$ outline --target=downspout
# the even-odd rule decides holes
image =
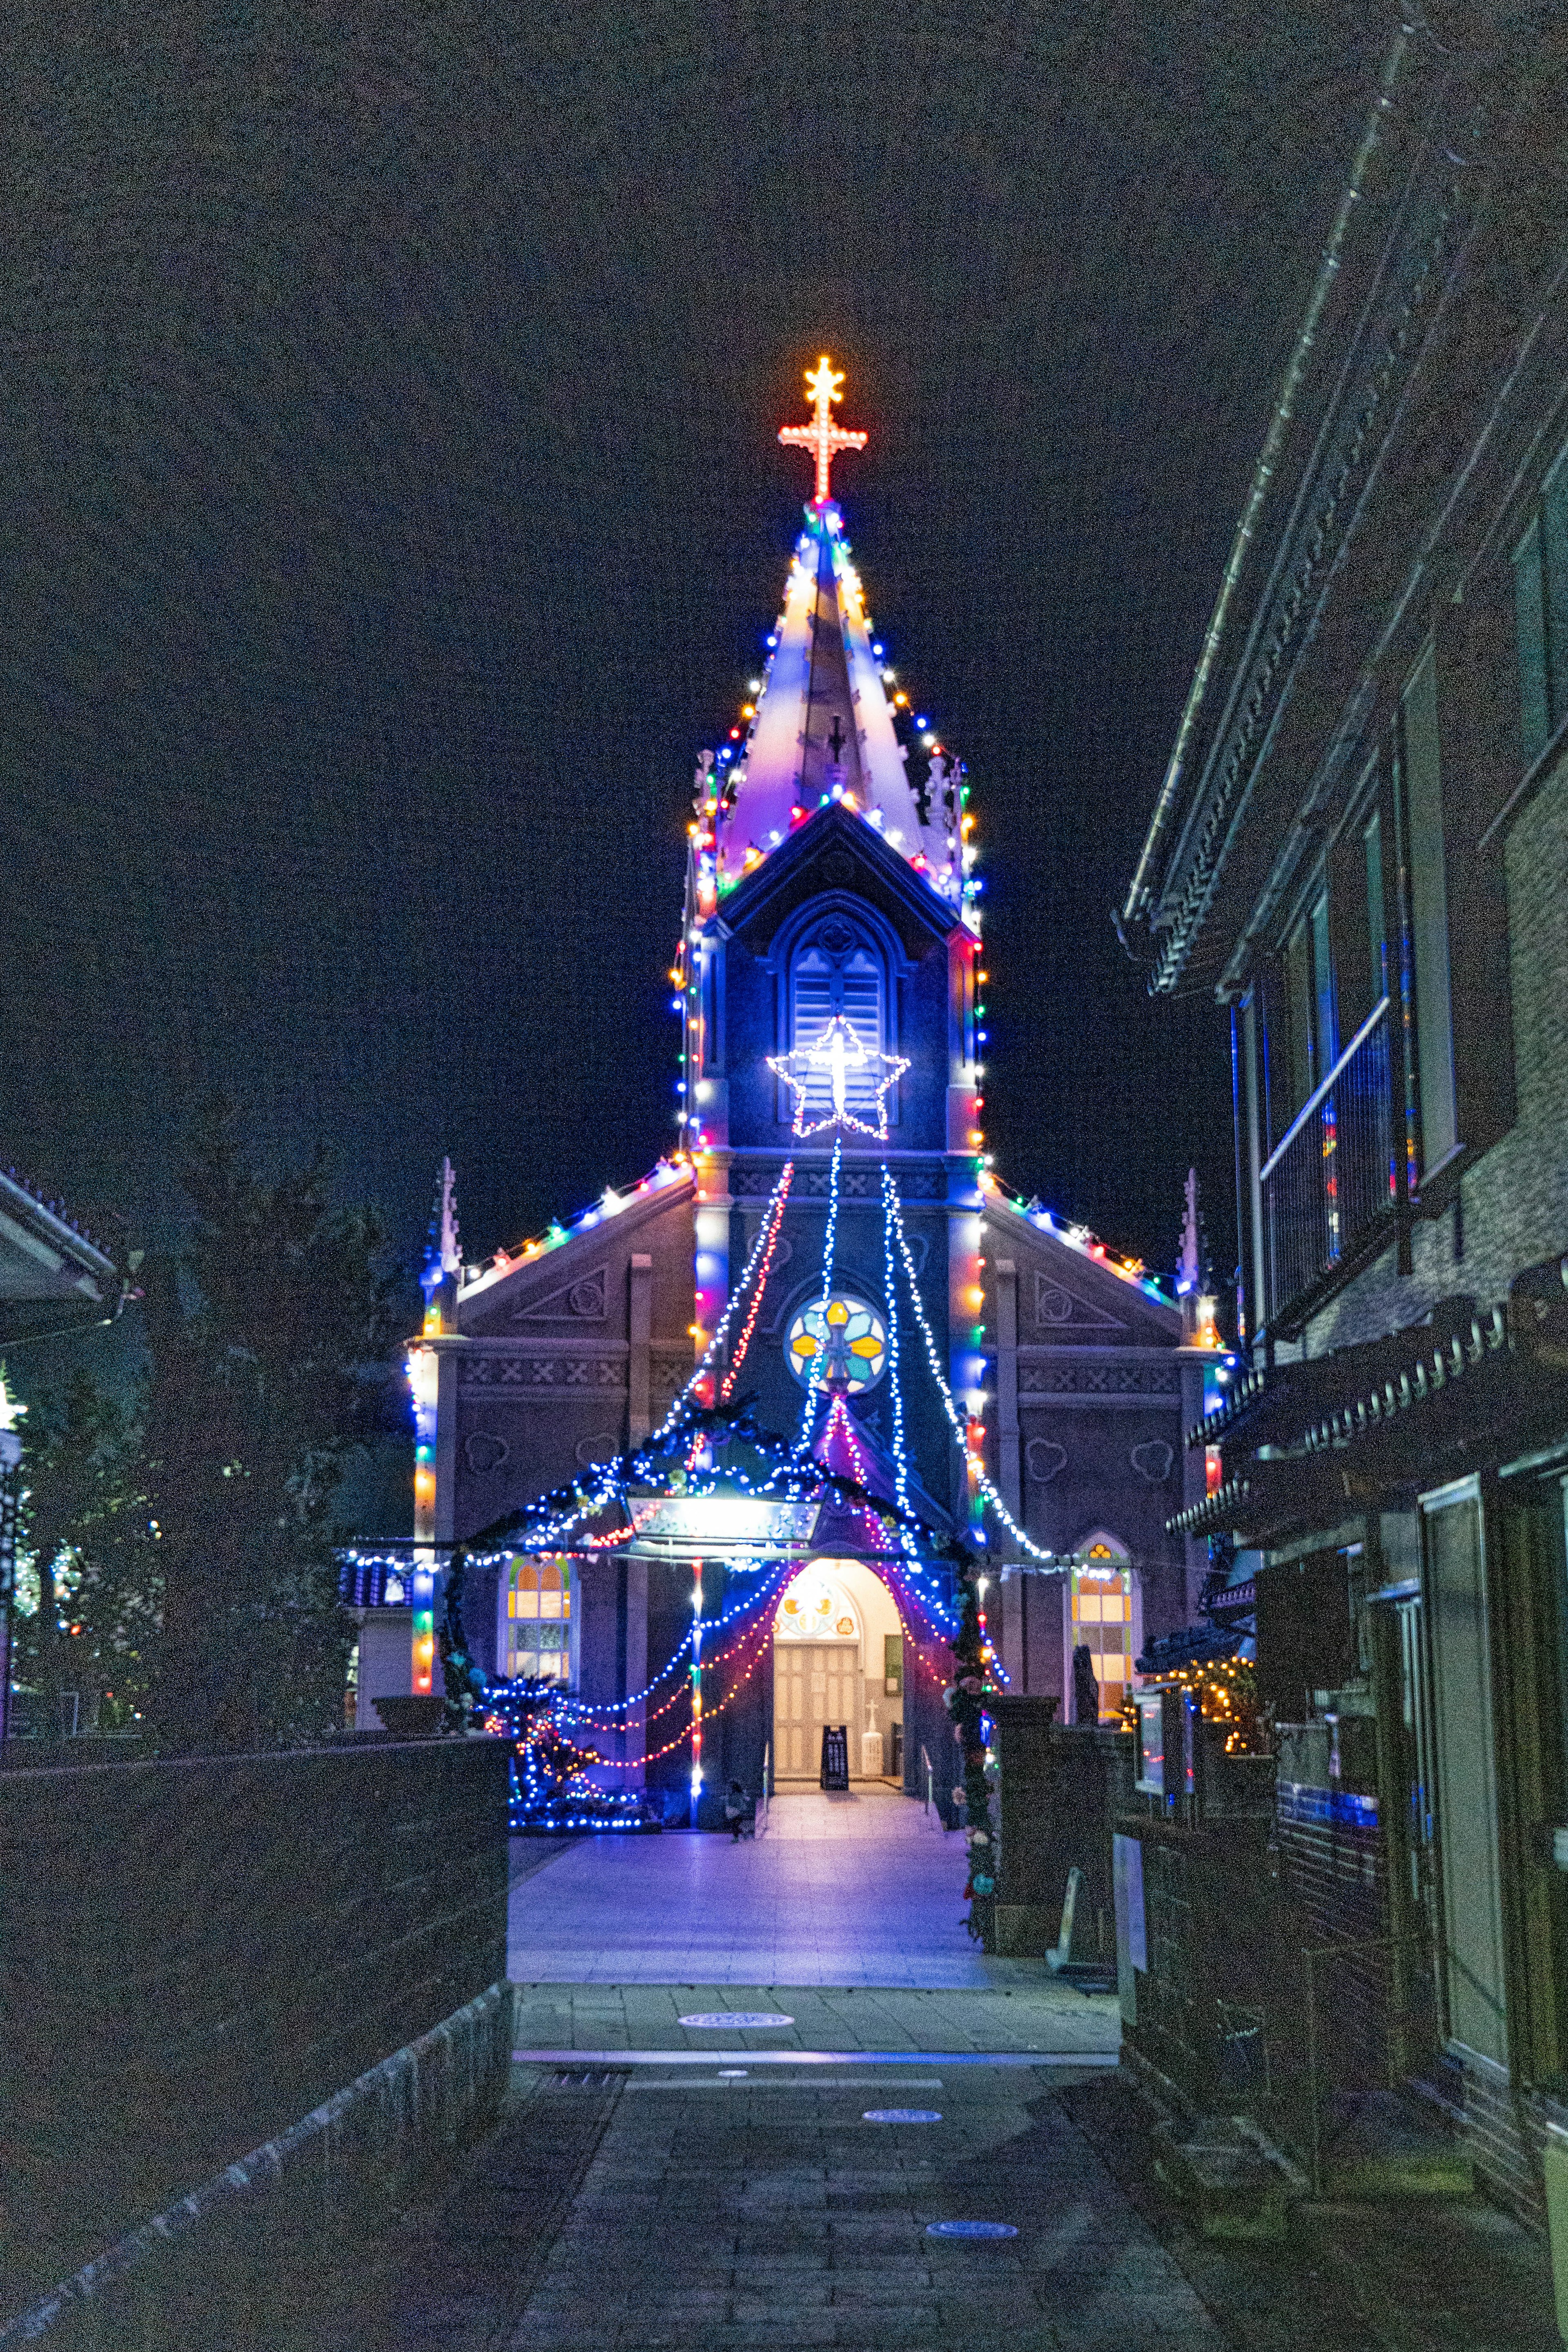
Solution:
[[[1339,205],[1237,529],[1154,812],[1121,916],[1123,926],[1143,917],[1152,894],[1154,863],[1173,819],[1191,744],[1226,630],[1231,605],[1260,516],[1327,304],[1339,272],[1342,247],[1372,162],[1383,140],[1384,127],[1412,39],[1424,26],[1415,18],[1401,22],[1387,55],[1367,124]]]

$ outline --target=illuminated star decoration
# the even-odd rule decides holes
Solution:
[[[887,1096],[897,1080],[911,1066],[908,1058],[870,1053],[842,1013],[833,1015],[814,1045],[782,1055],[767,1057],[767,1065],[792,1089],[795,1097],[793,1135],[803,1139],[834,1127],[849,1129],[885,1142],[888,1139]],[[875,1089],[875,1124],[850,1112],[847,1101],[849,1071],[866,1068],[872,1064],[881,1064],[884,1074]],[[825,1116],[808,1120],[807,1108],[812,1076],[826,1070],[828,1076],[831,1106]]]
[[[780,443],[813,451],[816,467],[816,506],[824,507],[831,502],[830,470],[834,457],[844,449],[863,449],[868,437],[864,431],[847,431],[836,425],[831,415],[832,405],[840,400],[844,372],[833,370],[828,355],[824,353],[816,371],[805,371],[805,381],[814,401],[814,418],[809,425],[786,425],[779,430]]]

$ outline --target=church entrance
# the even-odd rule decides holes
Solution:
[[[871,1570],[857,1559],[823,1559],[802,1570],[786,1589],[775,1617],[773,1644],[773,1783],[781,1790],[818,1785],[825,1727],[843,1727],[847,1737],[851,1783],[902,1781],[905,1657],[898,1611],[886,1587]]]

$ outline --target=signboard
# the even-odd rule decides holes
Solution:
[[[637,1534],[630,1549],[644,1556],[725,1556],[741,1553],[773,1559],[810,1548],[821,1506],[819,1500],[787,1501],[721,1492],[705,1495],[631,1497],[628,1506]]]

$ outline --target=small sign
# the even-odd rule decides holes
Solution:
[[[824,1726],[822,1735],[820,1786],[824,1790],[847,1792],[849,1785],[847,1735],[847,1726]]]
[[[1016,2226],[1003,2222],[987,2221],[956,2220],[927,2224],[926,2234],[942,2238],[967,2240],[997,2240],[1013,2238],[1019,2234]]]
[[[679,2021],[685,2028],[708,2030],[764,2030],[784,2028],[794,2024],[794,2017],[781,2013],[745,2011],[697,2012],[681,2016]]]
[[[637,1533],[631,1550],[655,1557],[709,1553],[723,1556],[736,1550],[757,1553],[769,1560],[788,1557],[810,1544],[821,1506],[820,1501],[795,1502],[716,1491],[700,1496],[632,1496],[628,1506]]]

